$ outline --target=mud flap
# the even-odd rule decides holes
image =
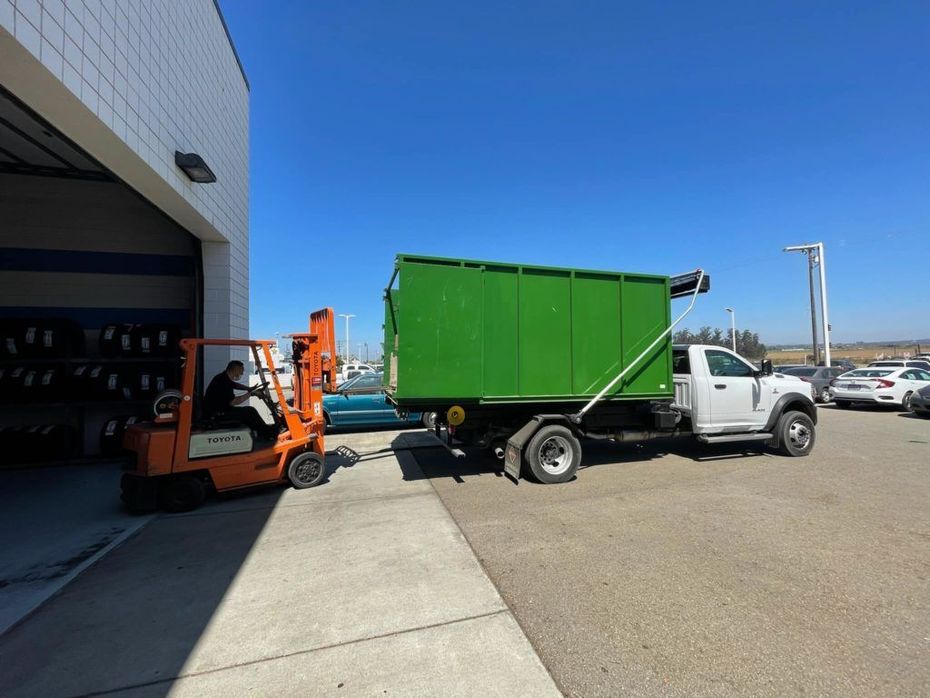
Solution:
[[[508,439],[507,446],[505,450],[504,467],[505,474],[512,479],[515,483],[519,481],[522,468],[522,453],[525,445],[542,425],[544,420],[541,416],[536,416]]]

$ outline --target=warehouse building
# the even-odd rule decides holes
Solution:
[[[178,382],[177,340],[182,336],[248,337],[249,86],[217,3],[210,0],[0,0],[0,445],[7,461],[93,456],[119,446],[113,437],[130,418],[147,416],[156,393]],[[228,349],[211,349],[205,359],[207,372],[220,371],[230,357]]]

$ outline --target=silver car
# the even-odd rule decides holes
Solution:
[[[845,369],[838,367],[825,367],[803,366],[777,371],[784,374],[797,377],[801,380],[811,384],[814,398],[816,402],[826,403],[831,401],[830,382],[844,373]]]

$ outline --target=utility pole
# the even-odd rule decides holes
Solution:
[[[819,359],[817,335],[816,308],[814,290],[814,265],[817,264],[819,268],[820,290],[824,345],[824,365],[831,366],[830,332],[831,328],[829,322],[826,283],[824,246],[822,242],[809,244],[784,247],[783,252],[801,252],[807,255],[809,268],[809,284],[811,307],[812,329],[812,335],[815,365],[819,363]]]
[[[830,335],[831,327],[829,322],[827,298],[827,294],[825,270],[825,252],[823,242],[817,243],[818,251],[818,257],[820,276],[820,283],[822,314],[824,345],[824,351],[825,357],[824,362],[827,367],[831,366],[831,348]]]
[[[730,313],[731,321],[731,331],[732,349],[735,354],[737,352],[736,343],[736,332],[735,313],[734,309],[728,307],[724,310]]]
[[[817,331],[817,316],[815,300],[814,283],[814,255],[807,251],[806,254],[808,261],[810,302],[812,334],[812,347],[813,363],[815,367],[819,364],[819,347]]]
[[[356,316],[353,314],[341,314],[340,312],[339,317],[345,317],[346,336],[345,353],[346,353],[345,360],[347,364],[350,360],[350,356],[351,346],[349,340],[349,319]]]

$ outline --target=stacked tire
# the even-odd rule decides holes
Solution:
[[[10,426],[0,429],[0,450],[4,455],[4,461],[11,464],[26,463],[49,462],[68,459],[75,456],[79,441],[76,430],[69,425],[57,424],[40,424],[27,426]]]

